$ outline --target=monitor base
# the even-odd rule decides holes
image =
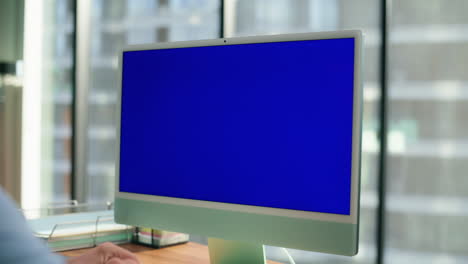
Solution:
[[[235,241],[231,241],[215,238],[208,238],[208,243],[210,259],[210,264],[266,264],[265,258],[264,247],[263,245],[245,242]]]

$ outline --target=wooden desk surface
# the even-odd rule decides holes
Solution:
[[[140,261],[144,264],[208,264],[210,263],[209,259],[208,248],[207,246],[192,242],[187,242],[189,243],[158,249],[151,248],[142,245],[132,244],[126,244],[118,245],[136,254]],[[78,256],[90,249],[77,249],[79,250],[74,250],[59,252],[58,253],[64,256]],[[268,261],[268,264],[280,264],[280,263],[272,261]]]

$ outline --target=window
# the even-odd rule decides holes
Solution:
[[[468,79],[466,63],[468,59],[468,18],[463,10],[468,10],[468,1],[419,0],[411,1],[392,1],[392,12],[389,31],[389,117],[387,178],[386,263],[466,263],[468,259],[467,246],[468,228],[468,179],[466,175],[468,168],[468,124],[465,119],[468,114]]]
[[[72,150],[72,126],[74,59],[74,5],[72,0],[59,0],[55,1],[34,1],[26,3],[25,14],[24,67],[17,67],[20,75],[24,69],[23,107],[22,172],[23,177],[22,204],[25,208],[32,209],[48,207],[54,204],[68,202],[71,198]]]

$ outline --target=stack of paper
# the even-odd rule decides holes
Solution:
[[[188,234],[173,232],[162,230],[148,228],[144,228],[138,227],[136,234],[136,239],[135,237],[136,242],[158,248],[161,247],[188,242],[189,238]]]
[[[52,251],[60,251],[88,247],[92,247],[105,242],[122,243],[131,242],[134,231],[133,227],[114,223],[113,211],[98,211],[100,212],[83,213],[79,213],[46,217],[28,221],[35,235],[45,240]]]

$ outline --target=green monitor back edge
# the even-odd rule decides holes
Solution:
[[[357,254],[358,250],[360,173],[362,106],[361,56],[362,52],[362,34],[359,30],[345,31],[309,33],[246,37],[178,42],[131,46],[125,48],[120,54],[119,61],[120,84],[117,109],[117,146],[115,200],[115,222],[131,225],[148,227],[202,235],[209,237],[242,242],[230,244],[224,242],[224,249],[235,255],[243,254],[252,260],[256,257],[263,256],[262,247],[255,246],[268,245],[350,256]],[[178,198],[125,192],[121,192],[119,187],[120,169],[121,98],[122,84],[122,56],[125,51],[147,50],[228,45],[330,39],[339,39],[342,38],[354,38],[354,71],[352,147],[350,214],[345,215],[245,205]],[[221,255],[230,255],[225,251],[221,252],[219,246],[223,247],[223,240],[212,239],[209,243],[211,259]],[[247,250],[251,246],[252,252],[239,253],[242,247]]]

